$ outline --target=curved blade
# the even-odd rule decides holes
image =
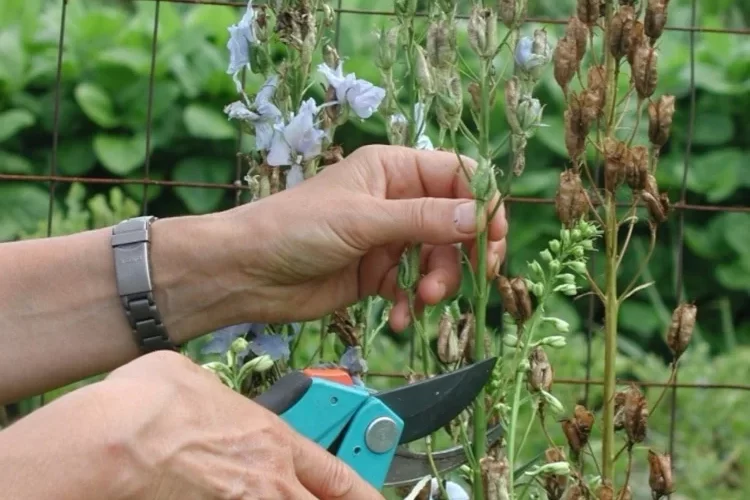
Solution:
[[[432,467],[426,453],[419,453],[399,448],[396,453],[383,486],[398,486],[414,484],[424,476],[433,474]],[[456,468],[466,463],[467,459],[464,446],[460,445],[438,452],[432,452],[432,458],[438,473],[442,473]],[[493,445],[505,434],[503,428],[499,424],[488,431],[486,435],[487,448]]]
[[[404,428],[399,444],[410,442],[425,436],[443,427],[470,405],[487,382],[497,359],[493,357],[455,371],[391,390],[378,393],[373,395],[381,400],[404,420]]]

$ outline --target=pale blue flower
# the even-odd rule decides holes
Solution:
[[[520,39],[517,44],[515,49],[514,58],[516,66],[526,73],[535,73],[543,66],[550,62],[552,54],[548,45],[535,44],[534,38],[526,36]]]
[[[293,331],[292,335],[282,334],[265,334],[266,324],[262,323],[243,323],[222,328],[214,332],[211,339],[202,349],[202,354],[224,354],[229,350],[232,343],[236,338],[250,335],[251,339],[248,343],[247,348],[238,354],[238,359],[242,360],[250,351],[257,356],[267,355],[275,361],[288,359],[290,355],[290,343],[301,331],[300,325],[294,322],[291,326]]]
[[[271,146],[274,134],[274,126],[281,123],[282,113],[272,101],[278,82],[278,76],[272,75],[263,85],[250,106],[243,100],[236,101],[228,105],[223,109],[229,118],[247,122],[254,127],[257,150],[268,150]]]
[[[204,354],[225,354],[229,349],[232,343],[236,338],[241,337],[249,333],[256,335],[262,334],[266,326],[264,323],[242,323],[225,327],[218,330],[213,333],[210,340],[205,344],[201,351]],[[249,353],[249,345],[247,349],[238,355],[241,359]]]
[[[304,181],[304,173],[302,167],[298,164],[293,164],[290,168],[286,176],[286,189],[290,189]]]
[[[310,98],[302,103],[297,114],[293,114],[286,125],[278,124],[274,126],[275,131],[269,153],[266,160],[270,166],[301,166],[303,162],[311,160],[320,155],[322,148],[322,142],[326,132],[316,127],[315,119],[318,109],[314,100]]]
[[[323,63],[319,64],[318,69],[326,78],[330,86],[334,88],[337,100],[341,103],[347,103],[359,118],[368,119],[378,108],[385,97],[386,93],[384,89],[362,79],[357,79],[355,73],[343,74],[343,63],[341,60],[336,69],[331,69],[327,64]]]
[[[416,103],[414,107],[414,115],[417,137],[415,148],[422,150],[434,150],[434,146],[429,136],[425,133],[426,125],[425,106],[421,103]],[[391,116],[391,125],[392,129],[398,129],[399,133],[405,137],[408,130],[408,119],[402,114],[398,113]]]
[[[468,493],[459,485],[452,481],[445,481],[445,490],[449,500],[470,500]],[[440,493],[436,478],[431,479],[431,492],[430,494],[431,498],[438,498]]]
[[[357,375],[366,373],[368,368],[366,360],[361,357],[362,351],[361,347],[349,346],[339,360],[339,365],[344,368],[352,375]]]
[[[237,24],[231,25],[228,29],[230,35],[227,44],[230,56],[230,60],[227,73],[232,75],[233,79],[237,88],[238,93],[242,93],[242,84],[238,76],[240,71],[244,68],[250,69],[250,45],[256,43],[257,39],[253,29],[253,25],[256,15],[252,5],[252,0],[250,0],[243,16]]]

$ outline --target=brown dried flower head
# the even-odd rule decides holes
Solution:
[[[656,88],[658,77],[658,72],[657,68],[658,62],[658,52],[652,47],[642,46],[637,49],[634,57],[633,74],[632,76],[637,93],[640,99],[646,99],[652,96]]]
[[[650,101],[648,109],[649,117],[649,139],[651,143],[658,147],[662,147],[666,143],[669,138],[675,109],[675,97],[671,95],[661,95],[657,101]]]
[[[343,160],[344,158],[343,149],[341,145],[333,144],[322,153],[322,165],[327,166],[335,164]]]
[[[530,318],[533,312],[533,308],[530,295],[525,280],[521,277],[516,277],[510,280],[506,277],[501,275],[498,278],[498,290],[500,294],[504,309],[515,319],[518,324],[522,324]]]
[[[611,481],[607,479],[603,481],[597,488],[595,493],[597,500],[614,500],[614,490]]]
[[[649,473],[649,485],[651,489],[653,499],[657,500],[674,492],[675,488],[674,482],[672,477],[671,464],[671,456],[668,454],[658,454],[650,449],[648,453]]]
[[[645,35],[645,29],[643,23],[637,20],[634,23],[630,33],[630,38],[628,50],[626,57],[628,62],[632,67],[635,62],[635,56],[639,47],[648,47],[649,45],[648,41]]]
[[[528,378],[529,388],[530,392],[538,392],[542,390],[549,392],[553,383],[554,371],[542,346],[537,346],[532,349],[528,359],[530,365]]]
[[[439,359],[444,363],[454,363],[460,359],[459,345],[455,322],[453,316],[449,310],[445,310],[439,319],[438,332],[437,349]]]
[[[579,484],[575,484],[568,490],[564,500],[587,500],[588,496],[584,487]]]
[[[464,358],[467,362],[472,363],[476,361],[475,356],[475,330],[472,324],[469,330],[468,340],[465,345],[463,353]],[[492,351],[492,344],[490,335],[484,335],[484,350],[486,354]],[[459,343],[460,345],[460,338]]]
[[[577,17],[584,23],[591,27],[595,26],[601,15],[600,4],[600,0],[578,0],[576,9]]]
[[[577,458],[581,450],[585,447],[588,442],[591,431],[594,424],[594,414],[586,409],[584,406],[579,404],[575,406],[573,417],[562,421],[562,428],[571,451],[571,455]]]
[[[545,474],[544,481],[544,487],[547,494],[548,500],[561,500],[565,491],[567,485],[568,479],[567,475]],[[562,448],[558,447],[550,447],[545,452],[546,463],[563,462],[567,460]]]
[[[553,73],[556,81],[566,96],[569,84],[572,80],[579,68],[577,43],[574,39],[566,35],[560,39],[553,53]]]
[[[500,500],[510,498],[509,491],[509,465],[506,457],[484,456],[479,462],[483,488],[484,498],[488,500]]]
[[[669,199],[667,193],[663,193],[656,195],[652,192],[648,190],[644,190],[641,194],[641,197],[645,204],[649,213],[650,219],[652,223],[659,224],[666,221],[671,211],[671,204]]]
[[[576,16],[571,16],[567,24],[566,29],[565,36],[575,41],[577,65],[579,66],[585,55],[587,48],[589,36],[589,29],[587,25]]]
[[[646,399],[640,391],[635,385],[632,385],[624,391],[624,400],[619,411],[621,414],[622,424],[627,435],[629,444],[641,443],[646,437],[649,413]]]
[[[459,331],[459,352],[463,355],[467,351],[469,343],[469,339],[474,336],[474,330],[475,324],[472,313],[466,313],[461,316],[456,329]]]
[[[565,129],[565,141],[569,156],[575,162],[585,150],[586,144],[586,139],[592,123],[595,119],[599,108],[596,95],[584,90],[581,96],[572,91],[568,100],[568,106],[564,113]]]
[[[467,28],[470,44],[475,53],[481,57],[486,58],[494,55],[497,45],[496,31],[497,29],[497,18],[496,14],[492,9],[475,6],[472,10],[469,19]]]
[[[342,307],[341,309],[335,310],[332,314],[330,325],[329,327],[331,331],[335,333],[342,342],[347,347],[360,345],[359,338],[359,332],[355,323],[351,318],[347,309]]]
[[[668,17],[668,6],[669,0],[648,0],[648,5],[646,9],[644,20],[645,24],[645,33],[651,38],[652,42],[659,38],[662,34]]]
[[[596,113],[597,117],[601,117],[604,108],[606,96],[606,70],[604,65],[591,65],[588,70],[587,77],[587,91],[594,97],[596,104]]]
[[[631,489],[629,485],[624,485],[626,486],[619,491],[618,490],[617,497],[616,495],[617,500],[632,500],[632,493]]]
[[[640,191],[645,189],[649,172],[648,168],[649,158],[648,148],[644,146],[635,146],[630,149],[630,160],[627,166],[626,180],[631,189],[635,191]]]
[[[667,343],[670,349],[677,360],[685,351],[690,343],[697,315],[697,307],[693,304],[681,303],[673,312],[670,326],[667,333]]]
[[[605,189],[613,194],[617,188],[625,179],[628,167],[631,161],[631,154],[630,150],[625,142],[607,137],[603,145],[605,161]]]
[[[498,10],[500,19],[501,19],[506,27],[511,28],[517,23],[524,19],[527,16],[528,8],[527,2],[522,0],[499,0]],[[517,11],[521,6],[521,12]]]
[[[567,169],[560,174],[560,181],[555,200],[555,205],[557,216],[564,225],[569,228],[575,224],[588,212],[589,204],[588,195],[583,186],[579,171],[572,169]]]
[[[622,411],[625,403],[626,397],[626,390],[617,391],[614,396],[614,431],[621,431],[624,427],[624,412]]]
[[[627,55],[629,51],[631,39],[631,32],[635,23],[636,16],[633,6],[629,5],[625,5],[620,7],[613,17],[610,26],[610,32],[609,49],[614,58],[618,61]]]

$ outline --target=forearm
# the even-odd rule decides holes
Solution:
[[[116,288],[113,254],[110,245],[111,227],[62,237],[0,244],[0,402],[14,401],[92,375],[108,371],[134,358],[138,352]],[[155,299],[170,337],[179,344],[219,327],[234,323],[243,297],[249,294],[247,279],[242,274],[235,242],[237,232],[244,230],[225,213],[209,216],[162,219],[153,223],[150,256]]]

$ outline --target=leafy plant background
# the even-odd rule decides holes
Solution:
[[[56,170],[58,175],[133,180],[143,177],[146,160],[148,95],[155,10],[155,2],[76,0],[67,4],[62,65]],[[221,111],[234,97],[233,85],[225,73],[227,26],[236,21],[240,7],[160,3],[149,148],[150,179],[230,184],[246,173],[237,168],[237,130]],[[674,201],[679,199],[685,162],[689,162],[686,199],[689,204],[750,205],[750,36],[698,33],[695,39],[696,119],[688,158],[690,94],[689,33],[670,31],[661,38],[660,90],[678,97],[672,138],[663,150],[657,180]],[[690,211],[685,212],[683,297],[698,304],[698,329],[680,370],[679,382],[712,383],[746,383],[750,353],[750,212]],[[0,18],[0,174],[48,175],[53,159],[54,101],[62,1],[50,0],[5,0]],[[745,499],[749,494],[750,391],[682,389],[677,392],[678,407],[674,457],[679,498]],[[619,378],[662,379],[668,353],[662,337],[676,303],[678,214],[660,236],[647,278],[657,283],[622,306]],[[107,225],[140,212],[145,188],[136,182],[114,186],[81,181],[56,184],[51,228],[53,236]],[[526,173],[514,183],[513,196],[552,198],[566,157],[562,121],[562,97],[549,70],[540,86],[539,99],[546,104],[543,127],[529,143]],[[46,236],[50,186],[45,182],[0,180],[0,241]],[[591,378],[602,378],[600,311],[596,310],[590,323],[588,297],[573,302],[559,300],[553,313],[571,323],[571,348],[550,354],[557,378],[586,376],[588,331],[592,338]],[[517,273],[560,229],[551,204],[516,204],[511,204],[508,273]],[[148,212],[161,217],[223,210],[236,204],[237,190],[148,185]],[[376,83],[380,79],[373,61],[375,33],[386,17],[343,13],[339,33],[340,54],[347,59],[347,70]],[[746,28],[750,22],[750,3],[727,0],[698,3],[698,26],[717,28]],[[369,363],[371,371],[401,371],[408,361],[406,346],[410,333],[399,335],[380,335]],[[365,143],[387,143],[382,117],[360,123],[348,122],[336,136],[346,153]],[[669,401],[667,397],[651,420],[650,446],[666,450],[669,445]],[[540,0],[530,3],[530,16],[565,18],[572,10],[572,0]],[[671,0],[668,26],[689,26],[690,0]],[[569,409],[585,393],[582,386],[556,387],[556,394]],[[636,470],[634,498],[648,498],[646,471]],[[344,9],[378,10],[377,1],[341,0]],[[494,295],[488,317],[492,326],[500,327],[499,299]],[[493,118],[495,131],[505,129],[504,109],[496,107]],[[11,407],[11,412],[30,412],[38,402],[27,400]],[[647,247],[647,234],[635,234],[633,247],[643,253]],[[602,397],[598,386],[590,386],[589,401],[596,408]],[[302,344],[295,356],[307,359],[317,346]],[[562,35],[562,26],[546,25],[552,40]],[[638,262],[631,256],[622,275],[634,273]],[[367,383],[384,385],[402,382],[371,377]],[[538,451],[545,448],[544,438],[531,436]],[[47,400],[72,389],[75,385],[45,396]],[[262,83],[256,75],[248,75],[249,85]],[[249,136],[239,146],[244,150],[252,146]],[[563,443],[562,434],[556,428],[553,437]],[[647,389],[650,400],[660,389]],[[524,29],[530,33],[536,26],[529,22]]]

